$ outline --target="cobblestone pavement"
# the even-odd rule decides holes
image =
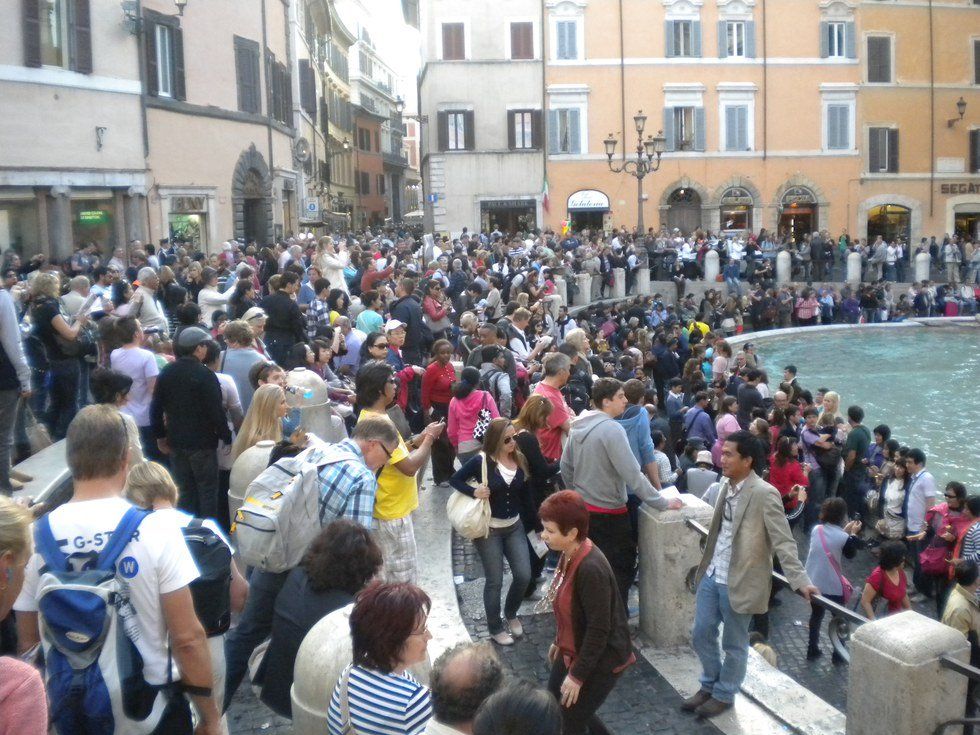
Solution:
[[[230,735],[292,735],[292,724],[291,720],[276,715],[256,697],[247,681],[241,685],[228,710],[227,715],[228,728]]]

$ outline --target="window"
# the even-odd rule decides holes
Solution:
[[[510,58],[516,60],[529,60],[534,58],[533,31],[533,24],[530,22],[514,22],[510,24],[510,35],[511,51]]]
[[[868,36],[867,41],[867,57],[868,61],[867,78],[868,83],[892,83],[892,62],[891,58],[892,38],[885,36]]]
[[[182,31],[172,18],[147,11],[145,27],[145,53],[148,94],[152,96],[168,97],[180,100],[185,99]]]
[[[559,60],[575,60],[579,58],[578,51],[578,23],[574,20],[561,20],[555,23],[556,35],[556,46],[557,52],[555,57]]]
[[[728,21],[726,24],[726,52],[728,57],[746,57],[746,48],[745,23],[741,21]]]
[[[701,22],[694,20],[670,20],[665,22],[665,56],[670,57],[701,57]]]
[[[974,63],[974,84],[980,85],[980,39],[976,39],[973,41]]]
[[[271,118],[285,125],[289,125],[292,119],[291,76],[285,65],[277,61],[274,54],[267,52],[266,59],[267,99],[268,113]]]
[[[873,127],[869,129],[869,173],[898,173],[898,130],[893,128]]]
[[[845,55],[845,24],[842,22],[828,22],[826,25],[826,34],[827,52],[826,57],[833,58],[843,58]]]
[[[358,149],[364,151],[371,151],[370,140],[370,131],[363,128],[357,127],[357,141]]]
[[[975,173],[980,173],[980,129],[975,129],[970,131],[969,142],[969,160],[970,172]]]
[[[724,124],[725,128],[724,145],[724,151],[745,151],[750,150],[748,125],[749,117],[749,107],[745,105],[725,105],[724,110]]]
[[[357,171],[355,174],[355,181],[358,195],[367,196],[371,194],[370,187],[370,174],[367,172]]]
[[[89,0],[26,0],[22,3],[23,13],[24,62],[27,67],[51,66],[63,68],[82,73],[92,73],[91,29]]]
[[[258,42],[235,36],[234,42],[238,103],[238,109],[243,112],[256,113],[261,113],[261,103],[259,69],[259,46]]]
[[[460,22],[442,24],[442,60],[465,60],[465,41],[464,24]]]
[[[386,193],[385,178],[383,174],[376,175],[377,191],[378,195],[383,195]]]
[[[826,105],[826,150],[848,150],[852,149],[851,140],[851,105],[847,103],[836,103]]]
[[[581,129],[581,111],[576,108],[549,110],[549,153],[556,154],[578,154],[582,152]]]
[[[309,116],[315,120],[317,105],[317,82],[312,62],[308,59],[299,59],[298,62],[300,98],[300,106]]]
[[[468,110],[453,110],[451,111],[443,111],[438,113],[438,146],[440,151],[474,150],[474,123],[473,112]]]
[[[510,150],[524,150],[540,148],[540,136],[541,114],[540,110],[509,110],[508,115],[508,142]]]
[[[701,151],[705,150],[705,119],[703,107],[686,106],[665,107],[664,120],[664,134],[668,151],[689,151],[694,150]]]

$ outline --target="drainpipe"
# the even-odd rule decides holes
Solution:
[[[620,74],[621,96],[621,129],[623,136],[623,145],[621,151],[621,160],[625,161],[627,148],[626,137],[625,85],[625,61],[624,38],[624,23],[623,0],[618,0],[620,53]]]
[[[272,70],[266,66],[266,60],[268,52],[268,35],[266,5],[266,0],[261,0],[262,44],[263,53],[262,64],[266,71],[265,75],[266,89],[270,89],[270,83],[269,74]],[[273,175],[274,164],[273,145],[272,111],[268,109],[266,115],[267,139],[267,153],[269,161],[270,179]]]
[[[546,0],[540,0],[540,38],[541,60],[541,128],[542,134],[541,147],[543,183],[548,180],[548,117],[546,105],[547,99],[546,89],[547,85],[546,70],[547,48],[546,41],[547,37],[546,28]],[[549,193],[549,207],[550,205],[550,191]],[[550,216],[550,212],[544,213]]]
[[[930,217],[934,217],[935,187],[935,146],[936,142],[935,119],[935,69],[933,11],[933,0],[929,0],[928,7],[929,53],[930,88],[930,156],[929,213]]]
[[[148,158],[149,152],[148,127],[147,121],[146,94],[145,52],[143,40],[144,29],[142,0],[137,0],[136,5],[137,20],[135,21],[137,50],[138,57],[137,62],[140,86],[140,109],[144,158]]]
[[[767,85],[768,75],[767,32],[767,11],[766,0],[762,0],[761,8],[762,12],[762,16],[761,21],[763,77],[763,92],[762,139],[762,145],[763,161],[767,160],[767,131],[768,109],[767,101],[768,83]],[[778,216],[777,218],[777,230],[778,228]]]

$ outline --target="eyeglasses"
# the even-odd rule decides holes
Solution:
[[[945,494],[944,497],[948,499],[957,499],[957,496],[954,494]]]
[[[733,521],[735,506],[739,496],[737,495],[729,495],[725,500],[723,508],[723,519],[730,522]]]
[[[377,440],[377,444],[382,448],[386,455],[388,460],[392,459],[393,452],[386,447],[383,442]]]
[[[426,621],[420,629],[414,630],[412,631],[411,636],[421,636],[429,633],[429,629]]]
[[[515,440],[513,436],[508,436],[503,439],[503,443],[505,444],[509,444],[514,442]]]

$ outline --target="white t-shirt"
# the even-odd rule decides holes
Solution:
[[[199,576],[197,567],[172,516],[166,514],[152,513],[143,520],[133,538],[120,555],[117,565],[119,579],[128,583],[132,602],[141,634],[136,644],[144,662],[144,676],[148,684],[159,685],[167,683],[167,631],[159,596],[184,588]],[[68,503],[53,510],[49,515],[52,534],[68,556],[101,550],[131,504],[120,497]],[[23,588],[13,607],[22,612],[38,612],[37,596],[38,572],[44,560],[35,552],[27,564]],[[172,673],[174,678],[178,678],[176,667]]]
[[[142,427],[150,425],[150,406],[152,395],[148,388],[148,381],[157,377],[160,372],[154,355],[151,351],[141,348],[117,348],[110,354],[110,361],[112,369],[125,374],[134,380],[128,396],[128,403],[119,410],[130,415],[135,421],[137,425]]]

